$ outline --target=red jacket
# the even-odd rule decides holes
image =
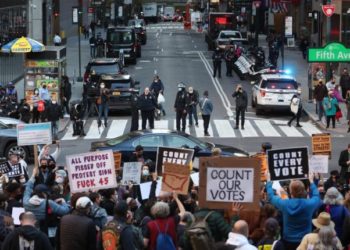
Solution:
[[[168,218],[152,220],[153,221],[148,222],[147,227],[149,233],[149,237],[145,237],[149,239],[148,250],[155,250],[156,248],[156,242],[158,235],[158,230],[157,225],[158,225],[160,232],[165,233],[166,227],[167,223],[168,224],[168,228],[167,233],[172,239],[176,247],[177,245],[177,237],[176,230],[177,224],[175,220],[175,217],[168,217]]]

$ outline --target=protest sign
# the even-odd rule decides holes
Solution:
[[[4,162],[1,162],[0,165],[0,174],[5,174],[11,171],[12,169],[8,161]]]
[[[51,123],[49,122],[47,123],[42,123],[22,124],[17,124],[17,145],[20,146],[36,145],[41,144],[51,144],[52,142],[52,138]]]
[[[116,176],[114,166],[114,162],[112,150],[102,151],[90,152],[82,154],[72,155],[66,156],[66,162],[70,187],[72,193],[81,192],[92,190],[104,189],[113,188],[117,187]]]
[[[214,209],[231,209],[233,202],[244,203],[246,210],[259,210],[260,167],[259,160],[255,158],[227,157],[200,157],[200,164],[199,195],[199,206]]]
[[[12,210],[12,215],[11,215],[13,219],[14,223],[14,225],[19,225],[21,224],[19,218],[21,214],[25,212],[25,209],[21,207],[13,207]]]
[[[331,155],[332,147],[331,137],[329,133],[322,133],[320,134],[313,134],[312,137],[312,154],[317,155],[321,154],[322,155]]]
[[[145,182],[140,184],[141,196],[142,200],[149,199],[151,188],[152,182]],[[161,191],[162,185],[162,180],[157,180],[157,185],[155,193],[156,197],[158,197]]]
[[[123,165],[123,172],[122,185],[127,185],[130,183],[134,184],[135,185],[139,185],[140,183],[142,168],[142,163],[140,162],[125,162]]]
[[[23,169],[21,165],[22,164],[16,164],[11,166],[11,171],[7,173],[7,176],[10,178],[18,177],[19,176],[24,175]]]
[[[328,155],[312,155],[309,161],[309,167],[310,172],[315,173],[323,173],[327,174],[328,172],[328,167],[329,159]]]
[[[122,156],[120,152],[113,152],[114,161],[115,169],[116,170],[120,170],[121,164],[121,156]]]
[[[267,151],[269,171],[271,180],[280,180],[301,179],[308,178],[309,169],[308,154],[308,147],[302,147],[298,148],[276,149]]]
[[[168,192],[172,192],[174,191],[178,193],[178,194],[182,194],[186,195],[188,192],[190,171],[189,166],[185,167],[182,165],[169,163],[165,162],[164,165],[164,169],[162,181],[162,191]]]
[[[199,186],[199,172],[198,172],[191,174],[191,178],[194,186]]]
[[[188,166],[192,160],[194,152],[194,150],[192,149],[169,148],[167,148],[169,147],[158,147],[156,164],[158,175],[161,175],[163,171],[165,162],[182,165],[184,165]]]

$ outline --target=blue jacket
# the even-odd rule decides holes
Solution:
[[[33,191],[34,183],[35,180],[32,176],[26,184],[25,190],[23,198],[23,206],[27,212],[28,211],[29,211],[33,213],[38,221],[43,220],[46,218],[46,199],[39,198],[39,197],[35,195],[31,197],[31,195]],[[48,203],[53,213],[59,216],[62,216],[67,214],[70,212],[70,208],[68,204],[64,203],[65,204],[59,204],[54,201],[48,199]]]
[[[311,184],[310,188],[311,188],[310,199],[297,198],[285,199],[286,200],[281,199],[278,195],[275,195],[272,186],[272,182],[268,182],[266,186],[268,197],[272,205],[273,205],[282,212],[283,220],[283,239],[289,242],[297,243],[301,241],[304,236],[312,231],[312,218],[314,213],[319,207],[321,203],[319,192],[315,184]]]
[[[211,114],[213,110],[213,105],[210,99],[208,98],[201,98],[199,104],[201,111],[203,115],[211,115]]]
[[[338,238],[340,238],[342,237],[343,229],[343,225],[346,218],[346,217],[350,216],[350,213],[346,207],[342,205],[331,205],[323,204],[321,208],[320,207],[320,212],[323,211],[327,212],[330,214],[331,218],[335,225],[335,230],[337,234]]]
[[[336,115],[336,105],[338,105],[338,103],[337,99],[333,97],[334,98],[325,97],[323,100],[323,106],[326,116],[332,116]]]

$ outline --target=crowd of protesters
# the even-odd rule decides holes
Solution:
[[[43,146],[39,156],[39,166],[34,168],[30,176],[25,162],[15,152],[7,159],[11,166],[20,164],[22,175],[13,178],[1,173],[0,179],[2,190],[0,194],[0,242],[2,249],[60,249],[64,250],[97,249],[194,249],[283,249],[288,250],[301,249],[348,249],[350,242],[350,192],[348,188],[348,174],[350,147],[342,152],[339,161],[342,171],[333,170],[328,179],[324,179],[319,175],[310,173],[309,180],[295,180],[280,182],[280,188],[274,187],[272,182],[262,178],[260,194],[260,211],[253,211],[243,203],[232,203],[232,208],[228,210],[215,210],[198,206],[199,189],[191,182],[187,195],[163,192],[156,196],[156,190],[158,177],[155,171],[155,163],[144,158],[142,145],[138,145],[129,160],[142,162],[141,183],[152,182],[149,198],[142,201],[140,186],[131,184],[103,190],[93,190],[83,193],[70,193],[68,175],[64,166],[59,166],[56,161],[60,150],[60,144]],[[264,177],[267,170],[266,163],[266,150],[271,148],[271,143],[263,143],[261,152],[256,155],[260,158]],[[19,215],[19,221],[14,225],[13,213],[19,208],[24,208]],[[220,154],[220,150],[215,148],[212,155]],[[117,176],[119,183],[122,171]],[[54,146],[56,151],[51,152]]]

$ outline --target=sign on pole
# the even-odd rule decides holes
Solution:
[[[308,147],[302,147],[300,148],[293,148],[281,149],[269,150],[267,151],[268,161],[270,176],[271,181],[278,180],[303,179],[308,178],[309,169],[308,152]]]
[[[130,183],[132,183],[134,185],[139,185],[141,180],[142,164],[142,162],[125,162],[123,165],[123,174],[122,185],[127,185]]]
[[[79,16],[79,11],[78,7],[72,7],[72,24],[78,24],[79,19],[78,14]]]
[[[348,62],[350,59],[350,49],[346,48],[343,44],[335,42],[329,44],[322,48],[309,48],[308,51],[308,62]]]
[[[174,191],[178,193],[178,194],[182,194],[186,195],[188,193],[190,170],[189,166],[185,167],[182,165],[175,164],[169,163],[165,163],[164,165],[164,169],[162,181],[162,191],[168,192],[172,192]]]
[[[214,209],[230,209],[233,202],[245,203],[247,210],[259,210],[260,167],[259,160],[255,158],[225,157],[201,157],[200,160],[199,197],[199,206]]]
[[[329,133],[323,133],[319,134],[313,134],[311,140],[312,138],[312,154],[315,155],[327,155],[331,156],[332,149],[332,145],[331,136]]]
[[[326,4],[328,5],[322,5],[322,10],[324,14],[328,17],[330,17],[334,14],[335,10],[335,5],[331,4]]]
[[[189,165],[193,158],[194,150],[192,149],[184,149],[174,148],[162,147],[158,147],[157,153],[156,168],[159,175],[161,175],[163,171],[165,162],[187,166]]]
[[[81,192],[92,190],[104,189],[113,188],[117,187],[116,176],[115,172],[113,154],[112,150],[102,151],[90,152],[82,154],[72,155],[66,156],[66,162],[70,187],[72,193]]]
[[[38,145],[39,144],[51,144],[52,142],[52,138],[51,123],[47,122],[49,123],[43,123],[21,124],[17,124],[17,142],[18,146]]]

